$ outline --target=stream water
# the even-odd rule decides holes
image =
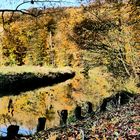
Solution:
[[[38,118],[43,117],[47,118],[46,119],[46,124],[45,128],[51,128],[56,127],[60,125],[60,117],[58,112],[62,111],[63,110],[67,110],[68,112],[69,120],[72,121],[73,117],[69,115],[73,114],[74,109],[77,103],[81,106],[83,102],[84,103],[88,101],[92,102],[94,100],[94,104],[98,103],[98,99],[100,96],[95,94],[95,96],[92,95],[94,94],[84,94],[82,88],[84,87],[85,89],[85,83],[83,87],[81,75],[80,77],[78,74],[77,78],[73,78],[72,80],[68,80],[64,82],[51,86],[49,86],[37,89],[30,91],[18,93],[18,94],[14,96],[12,95],[5,96],[0,92],[2,95],[0,98],[0,135],[5,136],[7,132],[7,128],[10,124],[14,125],[18,125],[20,128],[19,133],[26,135],[35,133],[36,131],[37,126],[38,122]],[[13,104],[10,108],[9,112],[8,105],[11,98]],[[96,97],[97,101],[95,101]]]
[[[20,127],[19,132],[19,134],[27,135],[32,134],[34,134],[36,131],[37,126],[39,117],[46,117],[46,124],[45,128],[51,128],[60,124],[60,118],[57,112],[58,110],[65,109],[71,109],[70,104],[66,102],[65,101],[65,93],[66,91],[58,96],[59,95],[55,92],[57,88],[57,90],[59,93],[62,89],[64,92],[65,86],[66,85],[61,85],[63,86],[59,86],[60,90],[60,91],[58,91],[57,86],[53,88],[54,87],[49,87],[41,89],[20,94],[16,96],[4,96],[0,98],[0,136],[6,136],[7,134],[7,129],[9,125],[17,125]],[[8,109],[9,100],[12,99],[13,103],[12,108]]]
[[[35,133],[36,132],[36,128],[35,128],[31,130],[23,126],[20,126],[20,128],[18,134],[29,135],[31,135]],[[2,137],[7,136],[7,126],[1,125],[0,128],[0,136],[4,136]]]

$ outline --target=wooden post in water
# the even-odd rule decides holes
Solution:
[[[103,98],[103,101],[100,107],[100,111],[102,112],[106,111],[107,103],[108,101],[106,97],[104,100]]]
[[[18,135],[19,127],[18,125],[10,125],[7,129],[7,137],[9,140],[16,139],[14,138]]]
[[[82,107],[78,106],[74,109],[76,110],[74,111],[76,119],[79,120],[83,119],[83,117],[81,115],[81,108]]]
[[[60,116],[60,125],[66,125],[67,123],[68,111],[69,110],[62,110]]]
[[[45,117],[41,117],[39,118],[38,119],[37,132],[41,131],[45,129],[46,119]]]
[[[88,113],[92,113],[93,112],[92,103],[91,102],[87,102],[87,111]]]

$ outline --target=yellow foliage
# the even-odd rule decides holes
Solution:
[[[5,33],[3,40],[7,49],[10,49],[10,53],[14,52],[16,48],[22,45],[26,47],[28,52],[24,60],[25,64],[29,65],[31,63],[30,52],[33,58],[33,62],[40,57],[37,57],[38,54],[42,57],[41,60],[44,59],[43,65],[49,65],[48,61],[52,58],[50,52],[53,51],[55,52],[55,63],[57,67],[61,67],[68,66],[73,67],[76,72],[76,75],[73,79],[61,84],[56,85],[52,87],[42,88],[38,90],[27,92],[21,95],[13,97],[15,110],[14,119],[21,122],[34,128],[36,126],[38,117],[42,116],[46,116],[48,120],[52,117],[54,120],[47,122],[49,126],[53,126],[59,123],[59,117],[57,113],[58,110],[67,109],[68,111],[72,111],[77,103],[78,104],[88,101],[92,102],[95,108],[99,105],[101,100],[105,97],[107,97],[116,92],[123,89],[136,93],[139,93],[139,89],[135,86],[138,81],[132,77],[131,77],[122,84],[120,79],[114,79],[111,73],[108,72],[107,68],[102,65],[109,65],[109,59],[106,57],[98,58],[104,63],[100,65],[102,66],[90,68],[88,72],[89,78],[86,79],[83,75],[83,58],[87,56],[86,60],[93,61],[97,61],[93,58],[98,56],[97,52],[94,57],[88,57],[89,53],[83,51],[71,38],[75,37],[74,36],[73,29],[75,26],[86,18],[88,18],[97,21],[97,15],[102,19],[113,20],[117,26],[119,23],[118,19],[122,20],[121,32],[116,28],[111,29],[108,31],[106,36],[101,36],[102,42],[103,43],[111,47],[108,49],[119,51],[120,49],[124,49],[123,54],[125,58],[125,62],[128,65],[134,65],[133,69],[134,68],[139,65],[139,61],[140,52],[137,51],[140,47],[139,45],[133,46],[134,42],[139,40],[138,35],[137,25],[126,26],[128,21],[135,21],[139,16],[138,14],[132,15],[131,11],[133,7],[129,5],[118,8],[112,8],[110,5],[106,4],[101,7],[96,7],[91,8],[89,12],[84,12],[84,9],[80,8],[67,8],[63,10],[64,14],[60,13],[48,14],[43,15],[35,19],[28,16],[23,16],[22,20],[18,20],[8,25],[10,30],[10,34]],[[0,114],[6,114],[7,112],[8,97],[3,97],[1,100],[1,105]],[[56,28],[54,34],[49,31],[48,24],[52,19],[56,22]],[[54,109],[47,111],[54,112],[54,116],[51,113],[46,115],[46,109],[50,109],[49,108],[51,104]],[[20,67],[21,72],[25,70],[29,71],[35,67],[27,67],[29,68]],[[38,67],[37,71],[42,72],[46,72],[46,69]],[[4,72],[11,71],[10,67],[1,69]],[[56,138],[56,135],[52,135],[50,139]],[[46,52],[46,56],[42,56],[44,52]],[[15,56],[9,56],[13,60]],[[7,61],[8,58],[4,58],[3,61]],[[72,87],[67,87],[70,83]],[[21,113],[23,117],[21,119]],[[116,59],[120,59],[119,57]]]
[[[131,77],[124,82],[124,88],[123,86],[124,90],[126,90],[132,93],[139,93],[140,95],[140,91],[136,84],[138,83],[138,80],[133,78],[134,77]]]

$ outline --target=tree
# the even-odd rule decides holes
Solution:
[[[0,9],[1,15],[1,22],[3,25],[4,33],[2,49],[5,60],[5,65],[14,64],[20,65],[27,64],[39,65],[41,66],[45,64],[46,65],[51,65],[55,66],[56,64],[56,51],[54,47],[55,45],[55,41],[54,37],[56,32],[57,21],[60,20],[63,15],[63,9],[59,7],[59,8],[54,9],[48,7],[48,11],[45,7],[47,3],[51,4],[52,3],[51,7],[52,7],[54,3],[64,3],[66,2],[61,0],[55,1],[46,0],[42,1],[36,0],[37,1],[30,0],[28,1],[24,1],[18,4],[15,9]],[[22,6],[28,3],[34,7],[30,9],[21,9]],[[72,56],[68,57],[69,61],[68,63],[71,63],[71,57]],[[10,4],[13,4],[19,0],[15,0]],[[34,8],[37,6],[34,6],[34,5],[38,4],[37,8]],[[11,2],[7,0],[7,2],[9,2],[10,3]],[[58,15],[60,14],[60,11],[62,15]],[[71,1],[67,2],[66,3],[71,3],[69,2]],[[40,5],[40,3],[42,4],[44,5]],[[55,13],[58,12],[58,14]],[[44,17],[46,16],[47,18]]]
[[[137,77],[136,70],[136,66],[138,63],[138,58],[134,57],[134,51],[138,52],[136,49],[136,41],[134,44],[134,36],[133,38],[134,31],[132,31],[132,27],[134,29],[135,26],[135,31],[138,32],[137,27],[138,19],[139,18],[134,18],[134,14],[137,17],[138,15],[138,9],[136,5],[130,4],[128,9],[128,5],[124,5],[120,3],[116,3],[113,7],[113,8],[109,5],[103,4],[99,6],[98,4],[94,4],[86,7],[84,7],[85,15],[86,18],[81,22],[74,27],[74,36],[73,38],[80,48],[92,52],[94,56],[96,56],[95,55],[99,57],[98,61],[94,60],[100,65],[106,65],[111,72],[113,72],[114,76],[127,77],[133,76]],[[125,17],[131,17],[131,20],[127,21],[129,20]]]
[[[19,13],[32,16],[34,17],[38,17],[43,14],[45,14],[44,12],[44,8],[45,10],[47,6],[48,9],[48,7],[52,7],[52,8],[57,5],[61,5],[63,3],[70,4],[74,3],[71,1],[55,0],[21,0],[21,3],[19,0],[15,0],[11,1],[12,0],[8,0],[4,1],[7,2],[7,8],[10,5],[15,5],[16,3],[15,9],[10,9],[8,8],[4,9],[0,9],[1,17],[3,25],[4,28],[5,21],[7,24],[7,22],[11,22],[13,20],[13,16],[17,13]],[[5,14],[6,14],[9,13],[9,15],[10,15],[8,20],[6,22],[5,19]],[[32,10],[28,10],[30,9],[29,6],[32,6],[30,5],[36,5],[33,9],[32,7]],[[24,9],[20,8],[25,6],[23,5],[27,5],[28,3],[28,8],[22,8]],[[0,6],[1,8],[2,6],[2,5]],[[16,4],[17,3],[19,4]],[[37,6],[37,7],[36,9],[36,7]]]

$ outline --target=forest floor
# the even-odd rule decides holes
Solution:
[[[119,108],[115,108],[110,111],[102,112],[95,114],[96,115],[91,114],[84,119],[80,121],[78,121],[66,127],[62,127],[54,128],[42,131],[33,135],[32,137],[24,137],[23,140],[139,140],[140,138],[140,94],[138,97],[132,98],[130,102],[124,105]]]

